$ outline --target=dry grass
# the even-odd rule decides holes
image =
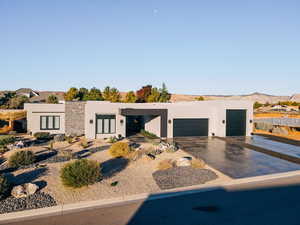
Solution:
[[[283,117],[294,118],[300,118],[300,114],[296,114],[282,113],[255,113],[254,116],[256,118],[279,118]]]
[[[300,132],[298,131],[293,130],[295,129],[289,129],[288,131],[288,135],[277,134],[271,133],[267,131],[258,130],[254,130],[254,134],[266,134],[275,136],[279,137],[283,137],[288,139],[300,141]]]
[[[174,167],[174,162],[170,159],[166,159],[161,161],[160,161],[157,167],[159,171],[160,170],[166,170]]]
[[[198,168],[203,169],[204,168],[206,164],[205,163],[202,159],[193,159],[191,162],[191,166],[194,168]]]

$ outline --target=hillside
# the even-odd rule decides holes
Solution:
[[[201,95],[207,100],[246,100],[257,101],[261,103],[265,103],[267,102],[272,103],[276,103],[280,101],[300,101],[300,93],[299,95],[287,96],[277,96],[260,93],[255,93],[247,95]],[[199,95],[188,95],[176,94],[172,94],[171,100],[172,102],[185,101],[193,101]]]

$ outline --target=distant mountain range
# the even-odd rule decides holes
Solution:
[[[280,101],[293,101],[300,102],[300,94],[296,94],[291,96],[278,96],[270,95],[256,92],[248,95],[192,95],[176,94],[172,94],[171,101],[171,102],[186,101],[192,101],[196,98],[200,96],[204,97],[205,100],[250,100],[255,102],[256,101],[262,103],[268,103],[266,102],[272,103],[276,103]]]
[[[198,97],[202,96],[206,100],[245,100],[256,101],[262,103],[276,103],[280,101],[291,101],[300,102],[300,94],[295,94],[291,96],[278,96],[261,93],[256,92],[248,95],[198,95],[176,94],[172,94],[171,97],[171,102],[193,101]],[[64,98],[64,92],[58,91],[34,91],[30,89],[21,88],[23,89],[18,89],[17,92],[22,92],[29,93],[34,92],[36,96],[32,96],[30,99],[31,102],[43,102],[47,99],[49,95],[53,95],[57,96],[59,100],[63,100]],[[126,92],[121,92],[122,99],[126,97]],[[0,91],[0,97],[1,95],[6,91]]]

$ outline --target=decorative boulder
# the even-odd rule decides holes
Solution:
[[[31,195],[35,194],[38,190],[39,188],[36,184],[30,183],[26,183],[25,185],[24,183],[25,190],[27,195]]]
[[[12,196],[16,198],[20,198],[27,197],[25,190],[25,188],[21,185],[17,186],[16,186],[12,189],[11,194]]]
[[[183,166],[191,166],[191,160],[193,160],[189,157],[183,157],[179,159],[176,161],[176,166],[180,167]]]
[[[12,189],[11,194],[13,197],[18,198],[23,198],[28,196],[31,195],[35,194],[36,192],[39,188],[36,184],[28,183],[25,184],[16,186]]]

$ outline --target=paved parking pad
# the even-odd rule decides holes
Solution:
[[[300,170],[300,165],[281,159],[264,154],[248,148],[243,147],[237,143],[238,144],[227,143],[227,142],[216,138],[198,137],[194,137],[192,138],[176,138],[175,140],[183,150],[197,158],[201,158],[209,165],[227,175],[233,178],[242,178],[263,175],[285,172],[297,170]]]
[[[247,143],[256,146],[264,148],[277,152],[289,155],[295,157],[300,158],[300,146],[289,144],[278,141],[273,140],[267,137],[260,136],[256,135],[251,136],[253,137],[239,138],[236,139],[244,141]]]

